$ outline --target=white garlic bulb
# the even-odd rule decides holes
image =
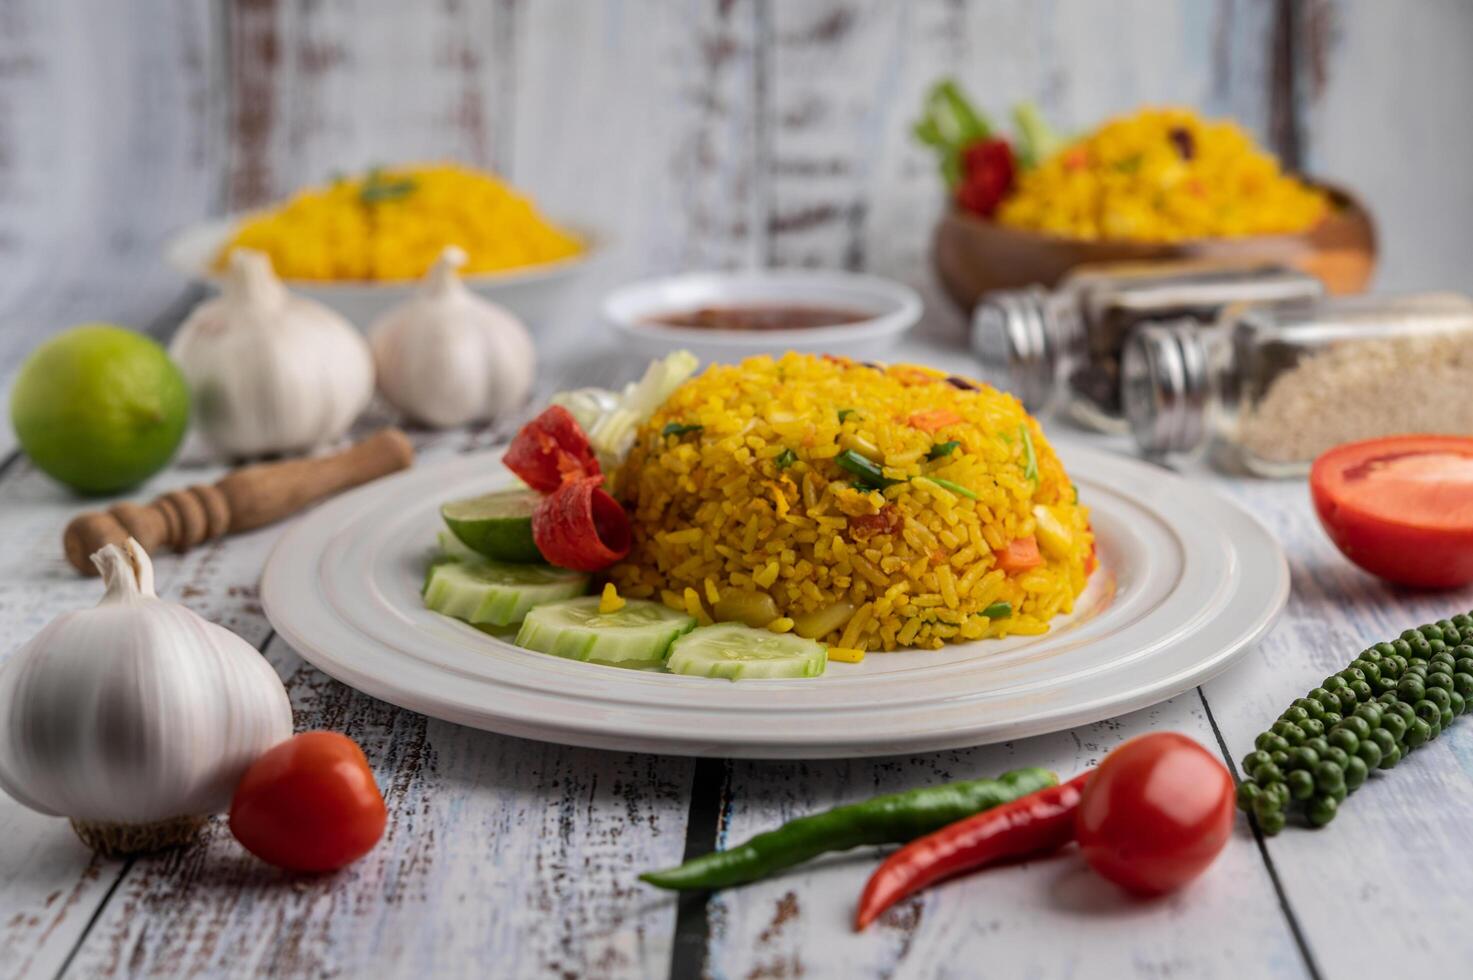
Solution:
[[[275,275],[267,255],[247,249],[234,249],[220,297],[202,303],[183,324],[169,349],[193,391],[196,424],[207,441],[223,456],[243,457],[308,450],[341,437],[371,401],[373,389],[372,355],[362,336],[345,319],[321,304],[289,293]]]
[[[155,597],[150,559],[131,537],[123,548],[110,544],[92,556],[107,590],[98,606],[60,615],[0,667],[0,787],[25,806],[46,814],[70,817],[80,836],[93,848],[114,854],[149,849],[187,840],[207,815],[224,809],[246,768],[265,750],[292,735],[292,711],[280,678],[255,648],[236,635],[182,607]]]
[[[535,367],[535,348],[524,326],[506,310],[469,292],[454,272],[467,258],[459,248],[450,247],[440,256],[414,297],[380,317],[369,331],[380,388],[388,402],[418,423],[436,427],[447,427],[479,420],[493,420],[517,409],[530,394]]]

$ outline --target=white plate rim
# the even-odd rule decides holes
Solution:
[[[815,758],[897,754],[975,745],[1062,730],[1142,708],[1189,690],[1225,669],[1273,626],[1289,595],[1288,564],[1276,541],[1251,514],[1205,488],[1139,461],[1072,444],[1061,451],[1072,475],[1096,495],[1113,480],[1133,491],[1176,503],[1172,511],[1140,503],[1175,536],[1182,553],[1181,581],[1141,619],[1115,626],[1113,610],[1131,608],[1121,601],[1080,627],[1081,642],[1091,628],[1115,627],[1100,643],[1160,628],[1159,638],[1069,676],[1068,683],[1135,672],[1137,665],[1166,656],[1171,669],[1151,671],[1127,686],[1060,700],[1046,681],[988,691],[955,691],[916,701],[878,699],[848,707],[772,707],[831,679],[739,683],[650,675],[532,655],[421,609],[393,613],[406,623],[385,623],[378,578],[367,578],[333,600],[326,584],[354,569],[395,584],[382,562],[363,554],[382,543],[354,529],[381,509],[404,513],[402,497],[420,482],[440,486],[457,468],[486,467],[475,479],[488,486],[500,481],[500,449],[431,464],[343,495],[295,523],[275,545],[262,578],[261,599],[270,623],[305,659],[330,675],[372,696],[438,718],[505,734],[597,748],[727,757]],[[1006,649],[994,641],[952,673],[1007,674],[1007,660],[1069,657],[1090,645],[1070,642],[1070,622],[1059,630]],[[1193,593],[1174,599],[1190,575],[1212,600],[1204,609],[1169,622],[1153,622],[1161,610],[1201,598]],[[917,662],[891,673],[903,679],[884,682],[886,696],[915,682],[904,674],[945,676],[950,666]],[[763,710],[730,707],[763,686],[773,701]],[[417,659],[425,656],[471,664],[471,674],[500,673],[488,680]],[[1190,556],[1183,541],[1218,541],[1222,554]],[[1001,698],[1026,702],[1027,712],[1003,700],[1000,715],[972,709]],[[1202,654],[1185,658],[1166,653],[1174,645],[1201,646]],[[366,603],[370,611],[351,610],[368,628],[334,606]],[[833,729],[811,731],[810,716],[833,722]],[[678,688],[681,692],[676,708],[657,703]],[[726,732],[711,731],[712,714],[726,727]],[[691,690],[703,694],[695,708],[688,700]],[[407,636],[397,647],[382,636]],[[726,690],[714,703],[704,691]],[[919,651],[886,657],[928,657]],[[549,680],[571,690],[547,690]]]

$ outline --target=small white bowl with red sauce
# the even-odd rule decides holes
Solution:
[[[772,270],[755,272],[685,274],[637,282],[617,289],[604,300],[603,313],[608,323],[622,334],[634,354],[655,359],[677,349],[688,349],[704,361],[729,363],[760,354],[779,354],[789,351],[836,354],[858,359],[878,356],[891,347],[920,319],[923,308],[920,296],[910,287],[882,277],[840,271]]]

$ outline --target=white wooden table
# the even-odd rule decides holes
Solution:
[[[0,798],[0,976],[223,975],[713,977],[1352,977],[1460,973],[1473,958],[1473,899],[1473,724],[1463,723],[1354,795],[1331,828],[1258,839],[1243,820],[1212,872],[1185,893],[1148,904],[1126,900],[1088,872],[1073,852],[959,881],[901,904],[862,936],[848,930],[855,896],[876,860],[873,850],[837,857],[743,889],[678,900],[637,883],[636,872],[738,840],[798,814],[887,791],[1041,764],[1069,774],[1095,762],[1124,739],[1150,729],[1183,731],[1234,763],[1277,712],[1376,638],[1473,606],[1473,591],[1433,597],[1399,593],[1356,572],[1334,552],[1315,524],[1302,483],[1239,480],[1197,471],[1204,492],[1225,492],[1259,516],[1285,545],[1293,568],[1293,598],[1273,633],[1228,674],[1159,706],[1107,722],[1016,743],[912,757],[809,763],[704,760],[601,752],[506,738],[435,721],[358,694],[308,666],[271,631],[257,600],[257,579],[279,526],[157,562],[160,592],[235,630],[259,647],[285,680],[300,728],[340,729],[365,747],[391,812],[385,838],[369,856],[338,875],[302,879],[279,874],[244,853],[217,819],[196,845],[175,853],[123,861],[94,858],[61,820],[43,818]],[[13,454],[0,467],[0,651],[10,653],[58,612],[96,601],[98,583],[77,578],[60,556],[60,529],[81,504]],[[418,437],[421,461],[486,447],[492,434],[461,431]],[[216,476],[211,468],[175,467],[152,481],[138,496]],[[919,342],[905,356],[955,366],[959,351]],[[591,376],[566,360],[543,374],[542,389]]]
[[[498,169],[546,203],[615,234],[623,250],[592,271],[564,326],[576,338],[601,290],[635,274],[742,263],[845,265],[924,282],[927,238],[939,201],[932,162],[904,137],[926,85],[954,72],[995,111],[1029,97],[1069,128],[1167,97],[1237,117],[1288,159],[1360,188],[1382,219],[1386,287],[1467,287],[1470,119],[1459,101],[1471,74],[1464,3],[1315,2],[884,0],[546,0],[403,4],[0,1],[0,397],[21,355],[46,332],[98,315],[164,330],[188,306],[156,258],[166,233],[207,213],[260,205],[335,171],[400,159],[451,157]],[[333,727],[360,741],[376,769],[392,815],[385,839],[367,858],[331,878],[288,879],[243,854],[218,821],[187,851],[125,862],[94,859],[65,826],[0,798],[0,977],[236,975],[415,977],[1260,977],[1463,976],[1473,961],[1473,722],[1465,721],[1353,796],[1331,828],[1258,840],[1243,822],[1212,872],[1184,894],[1153,903],[1124,902],[1069,854],[952,883],[901,905],[859,937],[846,926],[874,853],[847,855],[707,900],[677,900],[639,885],[634,874],[743,837],[801,813],[891,790],[1039,764],[1072,773],[1142,730],[1181,730],[1235,761],[1282,708],[1372,640],[1473,605],[1473,591],[1428,598],[1383,587],[1348,566],[1317,530],[1302,484],[1243,481],[1194,470],[1204,488],[1239,499],[1277,533],[1291,556],[1294,597],[1274,632],[1225,676],[1159,706],[1095,726],[1012,744],[916,757],[813,763],[724,762],[595,752],[498,737],[430,720],[356,694],[302,663],[263,619],[255,586],[278,527],[158,562],[159,589],[255,642],[287,681],[300,728]],[[81,504],[14,455],[9,426],[0,425],[0,656],[8,655],[58,612],[96,602],[97,582],[76,578],[59,554],[60,529]],[[615,381],[597,345],[574,361],[554,356],[540,383]],[[906,355],[959,368],[955,323],[933,314],[928,341]],[[491,445],[493,433],[420,436],[423,460]],[[173,468],[137,496],[215,477],[212,468]],[[1297,16],[1310,22],[1296,46],[1279,32]]]

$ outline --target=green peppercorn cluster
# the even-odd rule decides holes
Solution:
[[[1293,703],[1270,729],[1257,736],[1254,750],[1241,761],[1244,777],[1237,794],[1238,807],[1253,816],[1264,833],[1275,834],[1285,826],[1291,807],[1299,803],[1310,826],[1329,824],[1347,795],[1364,783],[1373,769],[1391,769],[1409,752],[1435,738],[1473,704],[1473,613],[1407,631],[1394,641],[1379,643],[1359,654],[1351,664]]]

